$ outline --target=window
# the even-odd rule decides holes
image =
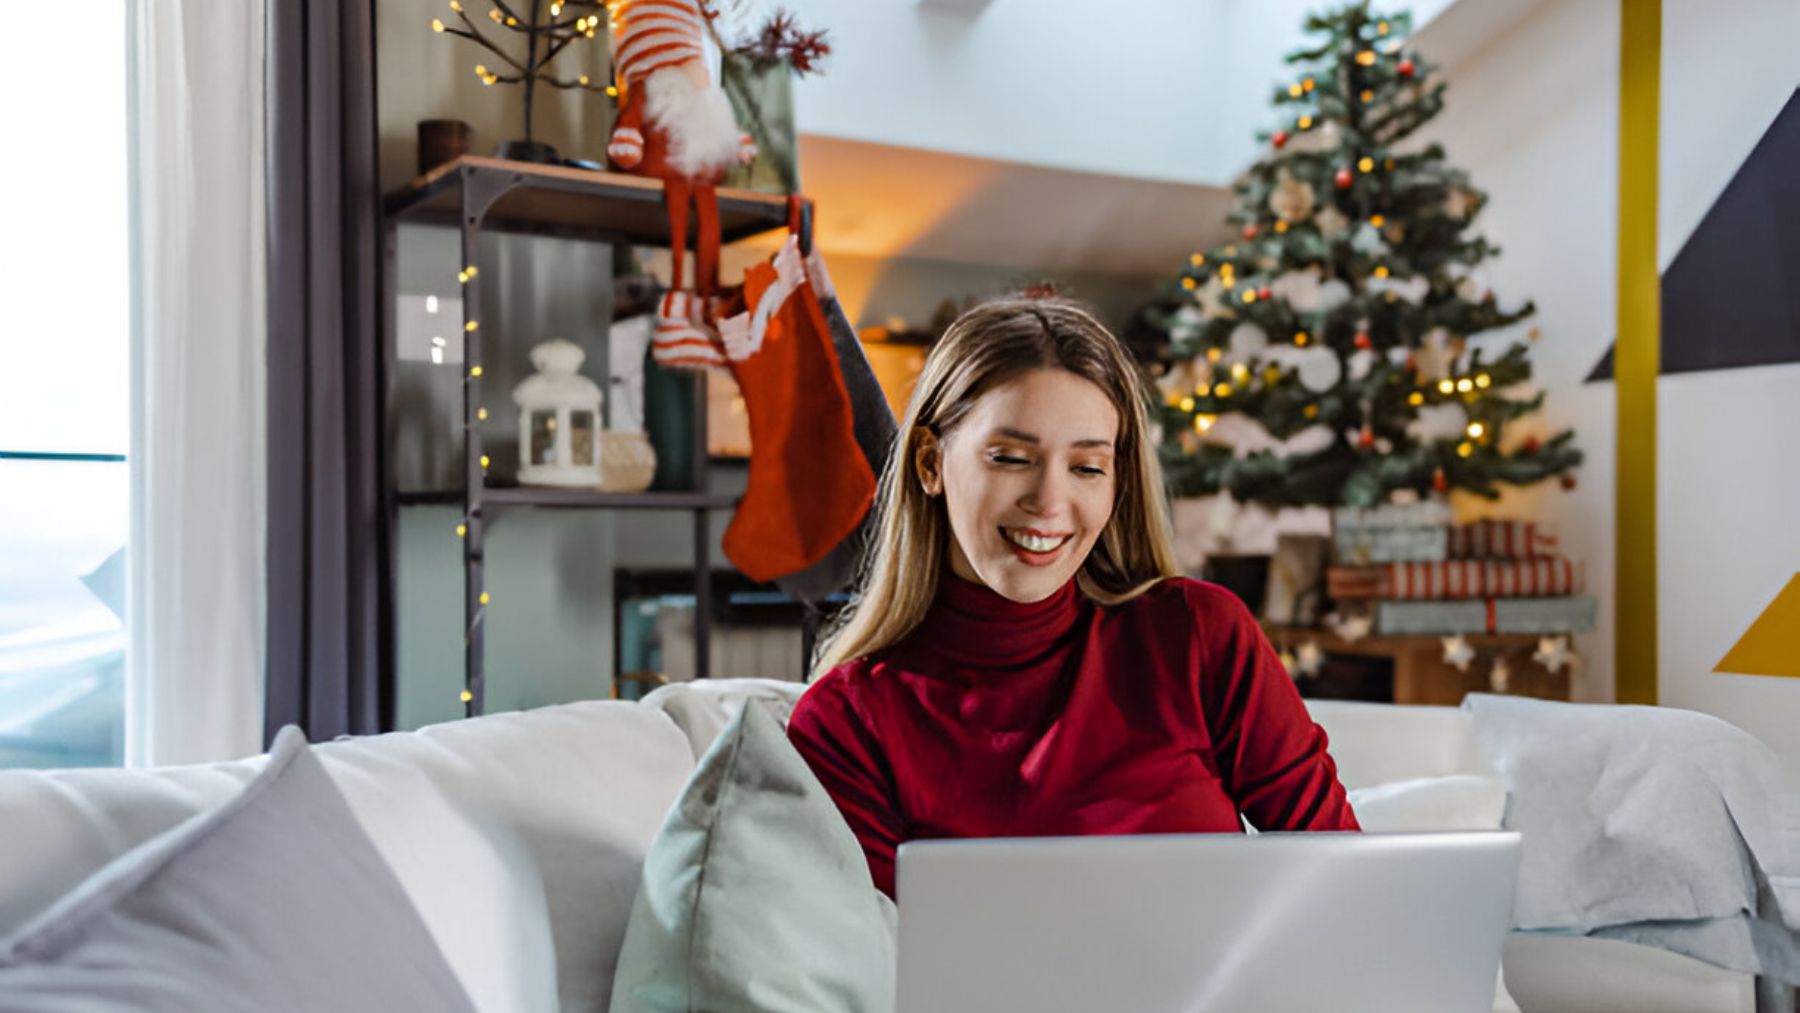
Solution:
[[[123,17],[98,19],[111,30],[83,36],[80,73],[69,73],[67,46],[17,46],[10,68],[17,81],[56,81],[55,89],[13,88],[0,97],[0,169],[10,194],[0,232],[9,248],[0,317],[0,767],[114,765],[123,760],[125,629],[125,550],[130,517],[128,476],[130,335],[126,28]]]

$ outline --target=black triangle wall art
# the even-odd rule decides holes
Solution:
[[[1661,373],[1669,374],[1800,362],[1800,93],[1797,89],[1661,277]],[[1613,379],[1613,350],[1611,346],[1590,374],[1587,381]]]

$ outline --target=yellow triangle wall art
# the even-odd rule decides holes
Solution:
[[[1736,674],[1800,678],[1800,573],[1796,573],[1715,668],[1716,672]]]

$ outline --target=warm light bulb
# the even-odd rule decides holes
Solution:
[[[1182,286],[1189,291],[1195,290],[1198,286],[1197,280],[1192,277],[1184,277],[1182,280]]]
[[[488,15],[490,19],[496,23],[500,23],[503,19],[503,16],[498,9],[491,9]]]
[[[459,538],[466,537],[467,533],[467,524],[458,524],[456,527],[456,533]]]
[[[1217,363],[1222,356],[1222,350],[1217,347],[1209,347],[1206,352],[1206,357],[1209,362]]]
[[[1373,214],[1369,220],[1371,225],[1377,228],[1383,227],[1385,223],[1385,217],[1380,214]]]
[[[1457,452],[1459,456],[1466,458],[1472,455],[1474,449],[1473,445],[1465,441],[1459,444],[1457,448]]]
[[[1371,103],[1374,98],[1374,91],[1366,89],[1360,93],[1361,101],[1365,104]]]
[[[485,421],[488,417],[488,411],[483,407],[477,409],[476,417],[478,421]]]
[[[445,24],[439,19],[434,18],[431,23],[431,26],[434,32],[441,32],[445,31]]]
[[[1237,363],[1232,366],[1230,371],[1232,379],[1240,383],[1247,381],[1249,374],[1249,369],[1247,365],[1243,363]]]
[[[1320,411],[1318,404],[1310,404],[1304,405],[1303,413],[1306,418],[1311,419],[1317,417]]]
[[[461,13],[463,8],[457,0],[450,0],[449,7],[453,12]]]
[[[1457,382],[1456,387],[1459,392],[1464,393],[1470,393],[1474,388],[1473,382],[1467,378],[1463,378]]]
[[[1219,398],[1226,398],[1231,395],[1232,389],[1229,384],[1221,383],[1215,387],[1215,396]]]
[[[481,455],[479,460],[480,467],[484,469],[484,470],[488,468],[490,464],[490,459],[488,455]]]
[[[1315,86],[1315,82],[1313,78],[1309,77],[1303,80],[1302,84],[1305,91],[1310,92],[1314,90]]]
[[[1475,382],[1477,387],[1484,389],[1488,388],[1491,384],[1491,377],[1487,374],[1480,374],[1475,377]]]
[[[469,375],[472,377],[479,377],[483,375],[483,371],[481,366],[477,365],[472,367],[469,371]]]
[[[478,76],[485,77],[488,72],[484,64],[478,64],[474,66],[474,71]]]
[[[1255,302],[1256,294],[1253,289],[1246,289],[1242,294],[1242,301],[1247,304]]]
[[[1304,91],[1303,87],[1300,84],[1296,83],[1289,86],[1288,91],[1289,96],[1297,98],[1301,97]]]
[[[1202,383],[1195,386],[1195,394],[1202,397],[1210,396],[1211,392],[1211,388],[1209,384]]]
[[[1355,58],[1357,63],[1362,66],[1369,66],[1373,65],[1376,59],[1376,54],[1371,50],[1364,50],[1357,53]]]
[[[1204,265],[1205,261],[1205,256],[1197,252],[1190,255],[1190,262],[1193,267],[1199,267]]]
[[[1278,234],[1284,234],[1288,229],[1288,224],[1286,220],[1278,220],[1274,226],[1275,230]]]
[[[1409,395],[1408,403],[1415,407],[1423,405],[1425,399],[1422,393],[1416,391]]]
[[[465,332],[473,332],[477,330],[479,326],[477,321],[468,321],[465,325]]]
[[[508,27],[516,27],[518,23],[515,17],[507,16],[504,23]]]
[[[553,18],[560,15],[563,6],[559,3],[553,3],[550,8],[550,13]]]
[[[1379,265],[1374,269],[1373,274],[1378,278],[1387,278],[1390,273],[1389,269],[1384,265]]]
[[[473,699],[473,693],[466,689],[461,692],[460,697],[461,702],[465,703],[470,703]]]
[[[1467,435],[1472,439],[1479,439],[1485,434],[1485,428],[1482,423],[1477,421],[1469,424],[1467,428]]]
[[[1388,34],[1390,30],[1390,24],[1386,21],[1380,21],[1377,26],[1377,30],[1379,34],[1384,36]]]
[[[1179,409],[1185,413],[1189,413],[1193,412],[1196,403],[1194,399],[1189,397],[1184,397],[1179,404]]]
[[[488,592],[482,591],[479,596],[478,599],[479,604],[486,605],[490,603],[490,596]]]
[[[1306,115],[1299,118],[1296,125],[1302,130],[1310,129],[1314,120],[1310,115]]]
[[[1197,432],[1204,433],[1210,430],[1216,421],[1217,416],[1208,414],[1203,414],[1195,416],[1195,428]]]
[[[478,268],[474,265],[470,265],[465,269],[467,277],[472,278],[478,275]]]
[[[578,83],[582,86],[588,86],[590,82],[589,75],[583,74],[578,77]]]
[[[1293,339],[1294,344],[1301,347],[1306,346],[1310,340],[1308,333],[1304,331],[1299,331],[1294,334]]]
[[[617,87],[609,85],[605,90],[606,94],[610,97],[617,97],[619,93]]]
[[[1374,163],[1372,158],[1365,156],[1358,161],[1358,169],[1365,173],[1372,171]]]
[[[1455,384],[1453,380],[1447,378],[1439,381],[1438,388],[1440,393],[1448,395],[1455,391]]]

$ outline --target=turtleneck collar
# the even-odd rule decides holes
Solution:
[[[980,583],[959,578],[947,565],[940,571],[935,599],[925,619],[911,639],[920,649],[964,663],[998,667],[1026,665],[1041,656],[1074,627],[1084,604],[1074,578],[1043,600],[1027,603],[1016,602]]]

